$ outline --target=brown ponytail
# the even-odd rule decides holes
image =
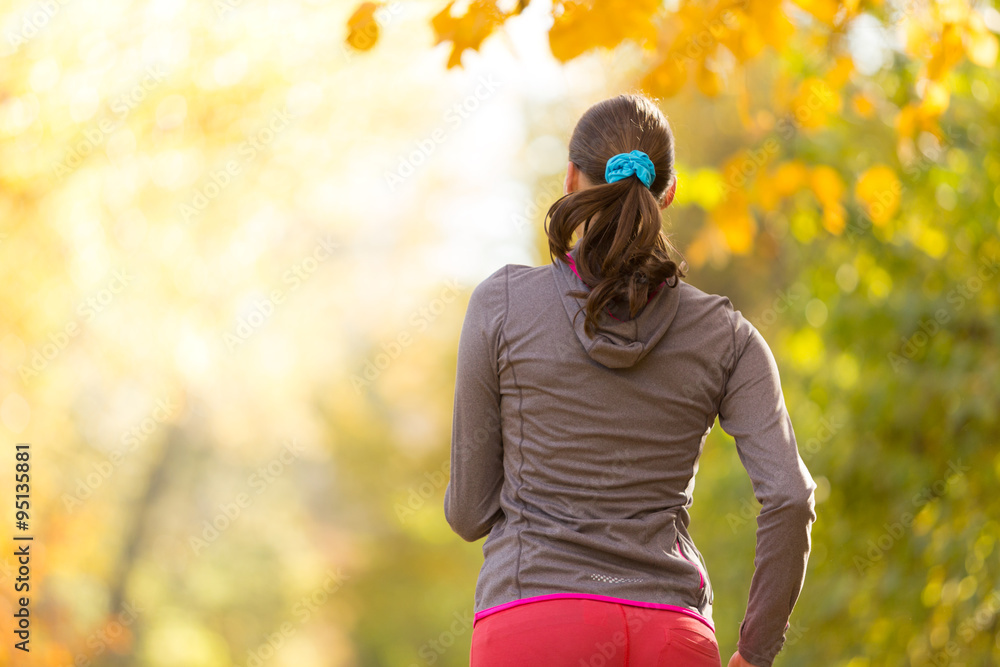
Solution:
[[[686,274],[670,257],[668,250],[675,250],[663,232],[660,205],[675,175],[672,133],[667,120],[654,101],[641,94],[621,94],[592,105],[578,121],[569,144],[569,160],[595,185],[563,195],[548,210],[544,225],[551,255],[566,263],[572,235],[579,225],[584,224],[584,233],[579,242],[577,270],[591,290],[570,292],[571,296],[586,297],[585,333],[593,338],[599,313],[615,299],[627,299],[630,319],[647,303],[649,291],[664,281],[675,277],[672,287]],[[648,189],[636,174],[608,184],[605,178],[606,163],[614,155],[638,149],[648,155],[655,167],[655,178]]]

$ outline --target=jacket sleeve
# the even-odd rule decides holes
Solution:
[[[734,438],[740,459],[751,480],[755,496],[762,506],[757,519],[755,568],[750,587],[746,612],[739,631],[738,650],[744,658],[758,667],[769,667],[784,644],[789,617],[803,585],[811,542],[811,525],[816,520],[814,494],[816,485],[799,454],[791,422],[783,398],[777,366],[770,348],[755,327],[737,311],[730,311],[734,333],[734,362],[725,387],[719,410],[720,427]]]
[[[488,534],[492,527],[504,514],[500,506],[500,493],[504,479],[498,367],[498,353],[503,317],[506,310],[507,266],[487,278],[475,288],[471,294],[458,346],[449,481],[444,496],[444,509],[446,520],[454,531],[466,541],[473,542]]]

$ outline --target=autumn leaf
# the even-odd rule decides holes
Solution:
[[[347,25],[349,30],[346,41],[350,46],[360,51],[367,51],[374,47],[379,37],[379,26],[374,16],[375,11],[382,5],[367,1],[360,4],[348,20]]]
[[[550,48],[554,57],[563,62],[573,59],[596,45],[597,42],[603,41],[600,32],[600,28],[593,19],[592,10],[584,1],[578,2],[569,1],[558,5],[553,4],[553,12],[558,7],[562,7],[562,13],[554,19],[553,25],[549,32],[549,40]]]
[[[509,17],[497,8],[494,0],[473,0],[464,15],[457,17],[451,16],[451,9],[454,4],[453,0],[432,18],[431,24],[436,36],[435,45],[448,41],[452,42],[452,49],[447,65],[448,69],[461,65],[461,54],[467,49],[478,50],[485,39]]]
[[[554,57],[563,62],[570,60],[596,47],[615,48],[623,41],[630,40],[638,43],[655,42],[656,30],[654,16],[661,6],[659,0],[569,0],[553,5],[554,22],[549,32],[550,48]]]

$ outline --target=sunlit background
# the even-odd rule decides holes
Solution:
[[[188,667],[466,666],[481,547],[454,536],[443,517],[458,337],[470,289],[503,264],[547,264],[544,213],[563,192],[569,134],[587,106],[620,92],[641,91],[658,100],[675,133],[679,190],[664,225],[689,265],[688,283],[728,297],[757,326],[775,352],[800,450],[819,487],[809,571],[777,665],[1000,665],[999,455],[1000,81],[996,69],[1000,15],[993,2],[595,0],[588,2],[287,0],[123,1],[0,2],[0,537],[0,665]],[[729,436],[714,428],[700,465],[691,529],[714,581],[717,634],[725,663],[735,648],[753,568],[756,500]],[[31,535],[30,654],[14,649],[17,568],[15,535]],[[31,443],[28,529],[15,526],[15,444]]]

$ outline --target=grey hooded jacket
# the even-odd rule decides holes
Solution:
[[[444,498],[445,517],[455,532],[470,543],[486,536],[474,607],[476,621],[500,605],[540,595],[577,593],[677,607],[699,614],[711,625],[714,596],[708,571],[689,531],[689,513],[702,446],[716,419],[733,438],[760,504],[754,573],[738,645],[741,655],[755,665],[769,667],[784,643],[789,617],[803,584],[809,551],[815,484],[799,454],[781,390],[778,369],[767,343],[726,297],[706,293],[681,280],[661,287],[633,320],[603,313],[596,338],[584,334],[584,299],[567,296],[567,291],[588,289],[568,263],[558,261],[539,267],[509,264],[491,274],[473,290],[459,340],[449,481]],[[722,530],[720,523],[700,530]]]

